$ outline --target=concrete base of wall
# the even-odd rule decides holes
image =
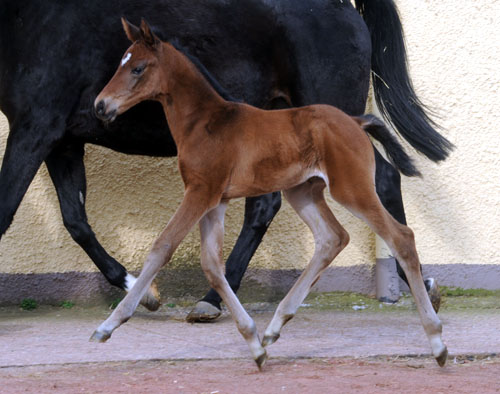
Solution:
[[[31,274],[0,274],[0,305],[18,305],[24,298],[33,298],[40,303],[57,304],[68,300],[81,304],[97,304],[108,303],[123,296],[123,292],[110,286],[100,273],[67,272],[67,273]],[[467,288],[500,289],[500,265],[479,265],[451,264],[449,265],[426,265],[423,270],[424,277],[435,277],[440,285],[446,286]],[[253,302],[276,301],[282,298],[302,272],[298,270],[273,270],[257,269],[248,271],[238,294],[242,302]],[[326,270],[313,289],[314,292],[349,291],[375,295],[374,266],[358,265],[350,267],[331,267]],[[197,300],[209,289],[201,269],[167,270],[161,272],[157,279],[164,304],[171,300],[188,299]],[[401,285],[402,290],[408,287]]]

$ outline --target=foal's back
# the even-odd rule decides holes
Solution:
[[[225,125],[231,136],[231,144],[234,148],[227,152],[232,165],[231,176],[224,194],[225,198],[257,195],[279,190],[285,190],[304,182],[314,176],[320,176],[329,184],[329,175],[334,171],[336,175],[343,170],[349,172],[349,167],[359,167],[354,162],[361,161],[371,169],[374,165],[374,155],[368,136],[354,119],[334,107],[326,105],[317,105],[281,110],[265,111],[243,104],[239,104],[238,114],[230,124]]]

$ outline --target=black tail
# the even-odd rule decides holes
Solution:
[[[355,0],[357,10],[361,13],[370,31],[372,43],[372,62],[373,80],[376,102],[382,114],[413,147],[433,161],[437,162],[445,159],[454,148],[453,144],[434,129],[438,125],[427,115],[426,109],[415,93],[410,79],[408,75],[406,52],[401,23],[397,10],[393,0]]]
[[[355,118],[363,129],[382,144],[389,158],[395,167],[403,174],[407,176],[417,176],[421,175],[420,173],[414,165],[411,158],[407,154],[395,136],[390,132],[382,121],[373,115],[364,115]]]

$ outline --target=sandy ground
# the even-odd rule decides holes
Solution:
[[[151,361],[55,365],[50,366],[14,367],[0,369],[0,392],[5,393],[154,393],[307,393],[489,393],[500,393],[500,358],[487,358],[471,361],[461,359],[440,369],[431,359],[407,358],[384,358],[368,359],[336,358],[306,359],[270,359],[262,372],[258,371],[250,360],[237,359],[192,361],[188,360],[168,361]]]
[[[374,303],[363,309],[363,301],[341,308],[319,306],[302,308],[296,317],[287,324],[279,341],[268,348],[270,358],[262,372],[258,371],[243,340],[227,314],[215,324],[185,324],[186,308],[163,308],[157,313],[138,311],[130,321],[118,329],[106,344],[87,342],[93,331],[110,313],[106,308],[73,308],[69,310],[53,307],[42,307],[34,311],[22,311],[17,308],[0,308],[0,393],[212,393],[425,393],[500,393],[500,312],[498,300],[490,300],[488,304],[469,305],[465,308],[444,309],[440,315],[444,327],[443,336],[450,353],[447,365],[440,369],[429,354],[430,348],[414,307],[388,307]],[[247,306],[261,333],[272,317],[275,305]]]

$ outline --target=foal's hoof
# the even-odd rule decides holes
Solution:
[[[154,311],[158,310],[161,304],[160,301],[160,294],[157,287],[156,283],[153,282],[147,292],[143,297],[140,303],[142,305],[150,311]]]
[[[438,313],[438,312],[440,308],[441,300],[441,296],[439,287],[437,281],[433,278],[429,278],[424,281],[424,282],[432,305],[435,312]]]
[[[186,316],[186,321],[190,323],[201,322],[209,322],[213,321],[218,318],[221,314],[221,310],[209,303],[205,301],[199,301],[190,313]]]
[[[107,341],[111,336],[111,334],[110,333],[106,333],[100,332],[96,330],[92,335],[89,341],[92,342],[98,342],[103,343]]]
[[[447,360],[448,355],[448,351],[446,347],[444,349],[438,357],[436,357],[436,360],[439,366],[442,367],[444,366]]]
[[[274,335],[265,335],[262,341],[262,346],[265,347],[272,344],[278,340],[280,336],[280,334],[276,334]]]
[[[262,371],[262,369],[266,362],[268,358],[267,353],[265,350],[264,353],[259,356],[259,357],[255,359],[255,361],[259,369],[259,371]]]

